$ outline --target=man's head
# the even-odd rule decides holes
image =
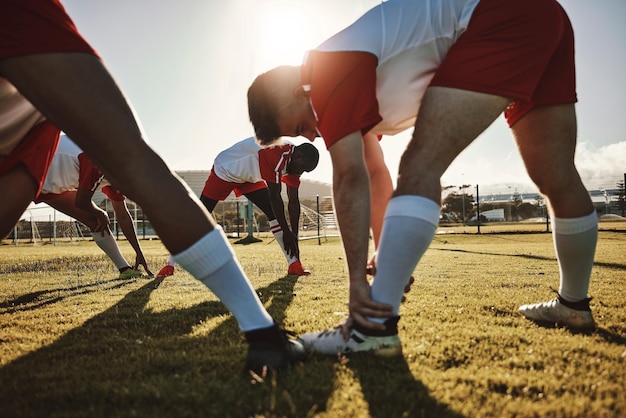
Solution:
[[[281,136],[303,136],[312,141],[317,136],[315,116],[310,104],[308,93],[302,87],[300,77],[300,67],[290,66],[280,66],[260,75],[255,79],[248,91],[249,116],[254,128],[256,137],[262,145],[269,145]]]
[[[286,168],[287,173],[292,174],[300,175],[304,172],[309,172],[313,170],[317,167],[319,160],[319,153],[316,147],[310,143],[304,143],[295,147],[294,151]]]

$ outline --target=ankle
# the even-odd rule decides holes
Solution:
[[[354,328],[362,334],[369,336],[380,336],[378,337],[386,336],[390,336],[397,335],[398,333],[397,325],[400,318],[400,316],[389,317],[383,324],[385,325],[385,330],[374,330],[368,329],[355,325]]]
[[[560,302],[560,303],[567,307],[571,309],[582,311],[590,311],[590,308],[589,303],[591,299],[592,298],[586,298],[582,300],[575,302],[565,300],[559,293],[558,298]]]
[[[254,344],[265,343],[276,345],[281,345],[284,340],[284,335],[276,323],[271,326],[266,328],[255,329],[248,331],[244,333],[246,340],[250,345]]]

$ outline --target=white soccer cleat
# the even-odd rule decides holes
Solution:
[[[303,334],[298,340],[300,341],[308,352],[313,352],[328,355],[347,354],[358,352],[369,352],[381,356],[389,357],[403,354],[400,340],[397,333],[397,321],[400,317],[395,317],[386,322],[394,321],[388,325],[388,331],[382,333],[390,335],[379,335],[375,336],[367,335],[353,328],[350,331],[350,336],[347,342],[344,339],[340,326],[327,330]]]
[[[592,315],[591,311],[588,307],[588,303],[590,299],[585,299],[582,304],[586,304],[588,309],[579,310],[568,307],[563,304],[559,296],[552,300],[540,303],[524,305],[519,308],[520,313],[530,320],[553,323],[559,325],[583,330],[594,329],[596,325]]]

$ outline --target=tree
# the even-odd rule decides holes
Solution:
[[[454,192],[449,194],[444,198],[442,206],[442,213],[447,215],[446,217],[451,220],[460,221],[471,218],[475,214],[475,209],[473,205],[474,199],[472,194],[459,194]]]

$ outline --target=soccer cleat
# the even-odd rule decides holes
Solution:
[[[159,278],[163,278],[167,277],[175,275],[174,274],[174,266],[172,266],[168,264],[161,268],[156,277]]]
[[[289,265],[288,270],[288,275],[296,275],[298,276],[309,275],[312,273],[308,270],[304,269],[300,261],[301,260],[297,260],[295,261]]]
[[[547,322],[571,328],[585,330],[594,329],[596,325],[589,307],[589,303],[590,299],[585,299],[581,302],[577,302],[582,309],[575,309],[567,306],[563,303],[569,303],[562,299],[559,294],[555,299],[541,303],[524,305],[519,308],[520,313],[530,320],[541,322]]]
[[[328,330],[304,334],[300,336],[299,340],[308,352],[314,352],[327,355],[346,354],[358,352],[369,352],[379,356],[388,357],[402,355],[402,350],[401,343],[397,331],[397,322],[400,318],[397,316],[387,320],[385,323],[387,330],[380,332],[373,331],[378,335],[368,335],[359,330],[352,328],[350,331],[349,341],[345,342],[340,326]],[[372,332],[371,330],[367,330],[368,334]]]
[[[128,267],[120,272],[119,277],[119,279],[129,279],[143,276],[141,272]]]
[[[285,332],[276,325],[268,328],[246,332],[245,335],[249,345],[247,356],[245,362],[245,372],[251,371],[255,373],[259,376],[264,377],[267,370],[278,370],[286,368],[294,363],[306,360],[306,351],[301,343],[288,337]]]

